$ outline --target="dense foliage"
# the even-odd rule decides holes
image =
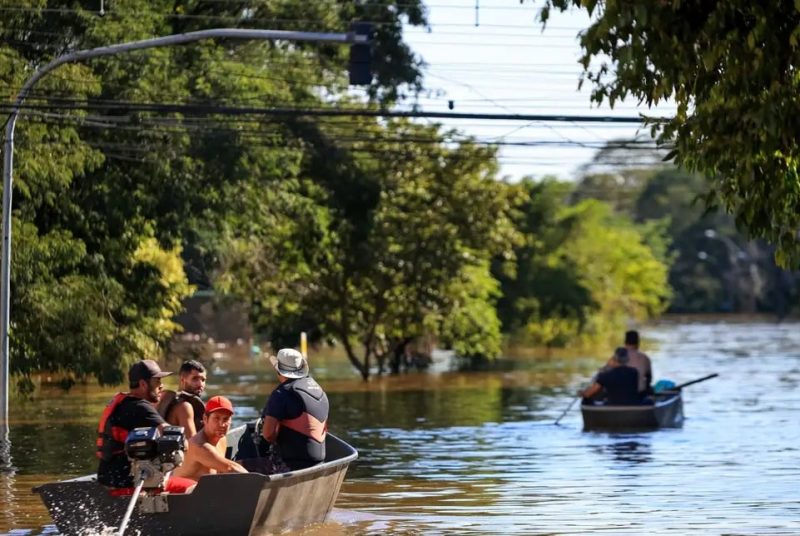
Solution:
[[[668,262],[663,229],[657,224],[636,225],[629,218],[613,212],[609,204],[591,200],[568,203],[574,185],[552,180],[539,182],[525,181],[521,184],[528,198],[517,223],[527,239],[516,251],[516,266],[511,277],[500,274],[503,295],[498,306],[505,330],[515,335],[520,342],[556,346],[579,343],[605,342],[607,338],[625,327],[627,322],[643,321],[656,316],[665,309],[670,295],[667,279]]]
[[[290,217],[286,235],[276,244],[275,226],[261,226],[263,233],[240,236],[223,249],[226,291],[252,297],[259,312],[258,325],[271,331],[271,339],[296,337],[297,325],[340,342],[363,377],[368,377],[373,363],[381,370],[389,359],[394,370],[406,344],[418,337],[433,334],[452,340],[463,353],[493,357],[499,353],[499,325],[491,302],[495,295],[485,267],[493,255],[509,254],[515,232],[507,215],[513,206],[513,191],[494,180],[495,166],[492,151],[466,144],[451,148],[441,141],[438,130],[401,121],[384,125],[364,124],[362,128],[376,139],[391,139],[363,153],[359,144],[344,148],[336,144],[336,132],[329,124],[315,132],[316,144],[307,154],[304,169],[318,178],[308,211]],[[405,143],[405,138],[417,139],[417,144]],[[286,263],[287,255],[298,260]],[[479,321],[481,330],[471,329]]]
[[[669,241],[669,256],[672,260],[669,275],[672,298],[667,312],[680,313],[771,313],[781,317],[797,312],[800,273],[780,269],[774,261],[774,248],[761,240],[749,240],[736,229],[733,217],[720,211],[707,211],[702,200],[708,189],[707,181],[699,174],[686,172],[671,166],[662,166],[657,168],[619,169],[612,173],[590,174],[580,180],[571,196],[572,200],[593,198],[609,203],[615,210],[632,218],[637,222],[663,222]]]
[[[797,265],[800,260],[800,182],[798,176],[800,125],[796,119],[800,111],[797,95],[800,83],[796,68],[800,55],[800,8],[796,1],[752,2],[737,0],[718,2],[671,0],[656,2],[641,0],[622,2],[607,0],[547,0],[540,16],[545,23],[553,10],[584,9],[592,16],[592,24],[580,34],[586,79],[593,85],[592,99],[599,103],[606,101],[611,105],[627,97],[651,105],[670,100],[678,104],[677,114],[664,120],[654,119],[653,130],[662,142],[673,145],[676,162],[687,169],[700,171],[713,179],[707,200],[711,205],[718,202],[735,215],[736,223],[756,237],[766,238],[777,247],[777,259],[784,265]]]
[[[102,382],[118,383],[129,361],[144,356],[155,357],[173,331],[171,320],[193,284],[213,285],[229,237],[268,232],[272,245],[292,235],[290,227],[306,223],[294,216],[326,210],[315,205],[332,175],[312,175],[306,167],[315,141],[295,119],[263,121],[258,118],[125,111],[127,103],[221,103],[254,106],[319,107],[332,99],[347,100],[347,47],[306,43],[209,41],[185,46],[142,51],[64,66],[42,79],[27,101],[38,108],[25,110],[17,126],[14,211],[15,229],[12,268],[11,368],[26,381],[35,370],[62,371],[77,379],[92,374]],[[363,95],[366,100],[389,102],[420,87],[419,63],[402,40],[402,21],[423,25],[424,12],[419,1],[392,7],[381,1],[359,2],[176,2],[124,0],[108,4],[105,18],[97,16],[97,2],[33,0],[4,8],[0,24],[0,85],[10,100],[35,68],[69,51],[213,27],[246,27],[346,32],[352,19],[376,20],[374,82]],[[296,243],[282,242],[283,273],[303,275],[303,255],[291,255]],[[307,249],[317,249],[313,235],[305,235]],[[257,296],[256,302],[276,298]]]
[[[614,212],[617,204],[570,197],[572,188],[554,182],[510,184],[497,180],[495,151],[434,125],[363,117],[325,117],[306,114],[219,114],[207,104],[282,110],[389,105],[421,88],[420,62],[402,40],[402,23],[425,24],[424,8],[418,0],[394,4],[380,0],[315,2],[246,0],[225,2],[120,0],[109,4],[105,18],[96,16],[96,2],[37,0],[4,10],[0,23],[0,86],[11,99],[35,68],[68,51],[213,27],[245,27],[345,32],[353,19],[376,21],[375,82],[364,90],[347,86],[347,47],[312,43],[212,41],[106,57],[57,69],[35,88],[17,126],[12,279],[11,366],[26,385],[36,371],[61,372],[69,382],[93,376],[106,383],[119,383],[129,362],[141,357],[158,357],[177,327],[172,321],[184,298],[200,287],[247,303],[255,329],[274,346],[294,344],[301,329],[315,340],[342,344],[359,374],[401,370],[415,341],[435,339],[461,356],[484,359],[500,355],[503,330],[535,343],[562,345],[603,337],[626,322],[644,320],[662,312],[669,296],[665,275],[669,261],[662,222],[635,222]],[[625,192],[627,208],[639,203],[637,195]],[[145,111],[131,104],[156,105]]]

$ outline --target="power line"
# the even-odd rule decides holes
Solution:
[[[238,115],[331,117],[346,116],[363,117],[406,118],[467,119],[557,122],[586,123],[610,123],[641,124],[645,121],[641,117],[619,116],[539,114],[489,113],[435,112],[330,108],[277,108],[241,107],[211,104],[147,103],[124,102],[112,103],[93,103],[89,101],[75,101],[46,104],[22,104],[21,109],[45,109],[84,110],[107,109],[130,112],[186,113],[200,115],[216,114],[238,116]],[[0,109],[9,112],[13,110],[13,106],[8,104],[0,104]],[[651,118],[651,120],[662,122],[669,118]]]

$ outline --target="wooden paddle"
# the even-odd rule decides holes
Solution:
[[[569,411],[572,408],[576,401],[582,398],[583,397],[579,396],[575,398],[574,398],[570,404],[562,413],[554,423],[557,426],[559,422]]]
[[[683,383],[671,388],[670,390],[679,390],[684,387],[711,379],[718,376],[718,373],[715,373],[690,381]]]

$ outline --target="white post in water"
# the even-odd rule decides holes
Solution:
[[[37,81],[60,65],[92,58],[137,50],[175,45],[213,38],[262,40],[310,41],[340,43],[356,45],[368,45],[370,41],[369,28],[354,26],[355,31],[344,33],[330,33],[228,28],[204,30],[77,51],[59,56],[38,70],[34,74],[22,87],[16,99],[6,125],[4,147],[2,227],[3,232],[2,255],[2,265],[0,272],[0,360],[0,428],[8,431],[9,359],[10,283],[13,163],[13,143],[15,123],[25,99]]]

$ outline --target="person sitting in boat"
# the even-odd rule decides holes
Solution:
[[[246,469],[236,462],[226,458],[227,440],[226,436],[231,423],[233,412],[233,406],[229,399],[223,396],[214,396],[208,400],[205,406],[202,429],[189,440],[188,447],[184,461],[174,472],[175,476],[196,480],[205,474],[228,473],[247,473]]]
[[[128,375],[130,392],[118,393],[106,407],[99,421],[96,445],[96,454],[99,459],[97,477],[98,483],[114,488],[133,489],[133,478],[131,474],[131,463],[124,450],[125,442],[129,432],[135,428],[144,427],[157,427],[162,431],[167,424],[156,408],[162,389],[162,378],[174,373],[162,371],[154,360],[141,360],[130,367]],[[194,481],[172,476],[166,482],[165,491],[173,493],[187,493],[195,486]]]
[[[636,368],[639,373],[638,386],[639,395],[643,397],[652,394],[652,365],[649,356],[639,350],[640,339],[638,331],[630,330],[625,333],[624,342],[624,346],[628,353],[629,359],[629,366]]]
[[[276,356],[270,356],[270,362],[276,371],[280,385],[273,390],[262,412],[263,424],[262,435],[277,451],[277,456],[292,470],[302,469],[324,461],[326,456],[325,443],[329,406],[327,395],[316,381],[309,376],[309,364],[301,353],[296,350],[287,348],[279,351]]]
[[[204,404],[199,396],[204,392],[207,378],[206,370],[201,362],[194,360],[188,360],[183,363],[179,370],[179,384],[177,392],[164,390],[158,405],[158,411],[170,425],[183,426],[186,439],[191,439],[203,426]]]
[[[629,354],[625,347],[619,347],[615,351],[605,370],[598,373],[592,385],[577,394],[588,404],[601,392],[605,393],[606,400],[609,405],[637,405],[643,402],[638,390],[639,383],[638,379],[639,373],[637,369],[629,365]]]

